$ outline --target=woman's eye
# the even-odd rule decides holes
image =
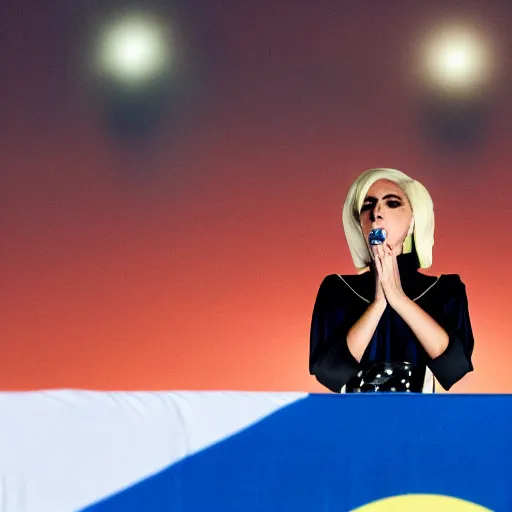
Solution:
[[[391,200],[386,203],[386,205],[390,208],[397,208],[403,205],[401,202],[396,200]],[[366,203],[364,203],[361,209],[361,212],[364,211],[374,208],[375,204],[376,203],[370,202]]]

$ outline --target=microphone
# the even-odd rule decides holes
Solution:
[[[368,238],[370,245],[380,245],[385,241],[387,236],[387,232],[386,229],[382,228],[375,228],[370,231]]]

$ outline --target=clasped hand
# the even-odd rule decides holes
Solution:
[[[373,252],[376,272],[376,286],[375,301],[386,301],[392,306],[395,302],[406,296],[402,288],[397,260],[396,250],[392,249],[385,241],[383,244],[371,246]]]

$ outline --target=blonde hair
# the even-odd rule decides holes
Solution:
[[[420,183],[399,170],[388,168],[377,168],[364,171],[350,187],[343,208],[343,225],[350,251],[355,267],[359,270],[365,267],[371,262],[372,258],[362,231],[359,218],[364,199],[371,185],[381,179],[386,179],[394,182],[403,190],[411,205],[414,222],[414,226],[412,234],[414,245],[420,268],[429,268],[432,264],[432,248],[434,244],[434,230],[435,224],[432,198],[426,188]]]

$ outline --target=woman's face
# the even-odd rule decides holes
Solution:
[[[402,245],[408,233],[413,216],[410,204],[405,194],[397,184],[387,179],[380,179],[373,184],[368,191],[363,203],[360,215],[360,223],[364,237],[368,245],[368,236],[371,230],[375,228],[385,228],[387,232],[387,236],[386,243],[396,250],[396,254],[402,253]]]

